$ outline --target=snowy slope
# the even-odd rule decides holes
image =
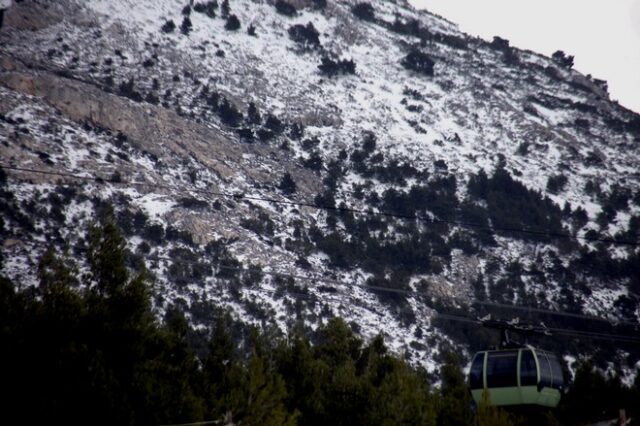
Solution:
[[[350,154],[361,147],[364,133],[374,134],[382,166],[407,163],[422,173],[401,183],[384,181],[347,167],[332,192],[337,202],[355,208],[382,209],[366,200],[391,188],[406,193],[410,187],[445,176],[455,176],[458,200],[468,199],[466,182],[482,169],[490,176],[499,164],[527,188],[546,194],[561,210],[567,202],[572,210],[585,209],[589,219],[573,232],[583,238],[590,230],[608,238],[627,231],[633,218],[640,214],[640,129],[638,116],[611,101],[599,83],[536,53],[508,48],[518,61],[506,60],[505,49],[461,33],[454,24],[401,2],[372,2],[376,21],[361,20],[352,13],[353,1],[332,1],[321,11],[310,1],[298,1],[296,16],[281,15],[270,1],[231,0],[230,11],[242,25],[235,31],[228,30],[219,5],[213,17],[190,9],[191,30],[186,35],[181,30],[186,2],[171,0],[69,0],[43,3],[44,24],[29,32],[7,23],[0,33],[0,59],[6,59],[0,87],[2,162],[17,166],[107,177],[120,172],[125,182],[151,182],[150,187],[80,182],[79,196],[63,207],[65,219],[55,224],[47,198],[58,191],[55,178],[33,174],[10,173],[9,188],[25,211],[30,201],[43,208],[32,236],[15,220],[7,220],[7,238],[20,243],[5,246],[5,273],[27,285],[36,284],[32,266],[55,230],[74,244],[101,199],[113,202],[118,212],[145,212],[145,226],[128,234],[131,251],[141,257],[155,276],[153,288],[159,315],[170,303],[183,306],[196,326],[206,327],[211,305],[227,306],[240,319],[262,325],[273,323],[285,330],[302,317],[312,325],[335,313],[359,324],[363,336],[383,332],[393,348],[434,371],[438,352],[450,339],[432,324],[434,301],[465,305],[476,293],[472,282],[481,279],[486,290],[509,274],[507,266],[516,262],[522,265],[523,292],[545,307],[567,309],[562,279],[553,275],[555,258],[567,269],[579,255],[579,249],[562,250],[555,242],[533,242],[511,235],[496,236],[496,243],[471,256],[456,248],[443,262],[442,271],[410,276],[410,291],[428,291],[427,298],[408,296],[406,305],[393,306],[361,287],[373,274],[361,267],[335,269],[328,254],[316,248],[291,248],[301,230],[330,225],[323,210],[256,200],[239,202],[210,194],[214,191],[285,200],[277,186],[284,172],[293,174],[299,190],[288,198],[313,202],[341,150]],[[636,301],[625,276],[608,279],[582,274],[578,281],[590,291],[573,293],[573,308],[597,315],[621,317],[619,299]],[[50,87],[59,87],[58,78],[95,92],[104,115],[64,106],[55,90],[44,89],[45,82],[26,90],[14,73],[54,76]],[[259,265],[263,276],[251,280],[246,272],[235,280],[221,277],[220,261],[207,259],[207,243],[225,241],[231,257],[244,267]],[[250,144],[217,110],[223,98],[246,117],[249,103],[255,103],[263,124],[240,124],[255,134]],[[109,108],[152,117],[159,132],[144,138],[145,130],[109,119]],[[323,57],[354,60],[357,73],[328,77],[317,69]],[[406,68],[401,61],[415,48],[435,60],[433,77]],[[289,27],[310,24],[318,31],[320,47],[302,46],[289,36]],[[629,192],[628,202],[607,221],[598,218],[617,186]],[[151,223],[186,231],[192,239],[179,237],[153,242]],[[432,36],[427,38],[399,32],[397,24],[414,20]],[[268,115],[276,116],[286,130],[260,139]],[[633,255],[635,247],[606,246],[612,258],[623,259]],[[288,296],[276,272],[296,275]],[[567,179],[560,190],[549,192],[548,180],[561,174]],[[316,152],[323,161],[319,171],[304,165]],[[273,223],[270,232],[248,222],[266,217]],[[180,126],[188,127],[199,140],[181,140]],[[196,274],[192,265],[209,262],[213,272]],[[16,14],[34,5],[28,1],[9,10]],[[168,34],[160,29],[170,19],[177,28]],[[397,229],[384,235],[401,240],[407,236]],[[302,138],[291,133],[297,125],[304,129]],[[99,99],[101,91],[122,100]],[[596,242],[580,241],[581,246],[596,249]],[[187,258],[187,272],[175,267]],[[518,292],[508,302],[522,303]]]

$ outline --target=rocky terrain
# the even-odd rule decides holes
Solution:
[[[640,289],[640,116],[609,99],[605,82],[573,70],[571,57],[559,51],[552,58],[518,49],[497,36],[492,42],[468,36],[444,18],[414,9],[402,0],[365,3],[325,0],[233,0],[229,1],[125,0],[25,0],[11,4],[4,12],[0,32],[0,162],[6,175],[1,199],[2,273],[20,287],[38,285],[34,266],[47,245],[54,245],[82,269],[87,225],[110,203],[127,238],[131,266],[144,264],[151,274],[155,309],[160,316],[171,305],[184,310],[195,329],[208,330],[215,309],[227,309],[240,322],[287,330],[299,323],[314,328],[336,314],[345,318],[364,337],[382,333],[392,349],[432,372],[438,367],[440,351],[453,345],[466,354],[491,340],[473,325],[437,319],[435,312],[461,313],[471,318],[487,312],[475,303],[481,301],[597,316],[613,321],[638,322]],[[639,364],[640,352],[635,347],[574,338],[555,341],[554,345],[568,360],[603,350],[623,372]]]

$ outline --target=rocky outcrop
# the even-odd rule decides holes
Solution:
[[[21,71],[7,71],[0,74],[0,84],[24,94],[39,97],[74,121],[91,123],[95,125],[125,134],[136,147],[149,152],[161,158],[169,152],[183,158],[193,158],[216,173],[224,180],[231,179],[239,170],[229,167],[243,164],[243,154],[248,148],[233,142],[221,132],[184,119],[171,110],[149,104],[140,104],[123,97],[108,93],[92,85],[74,80],[46,73],[32,73]],[[274,182],[274,176],[270,173],[249,167],[244,167],[241,172],[247,177],[258,182]],[[302,187],[312,191],[319,185],[318,179],[304,170],[297,170]],[[268,148],[261,146],[253,146],[249,149],[257,156],[266,157],[271,153]],[[20,67],[14,62],[7,60],[0,62],[11,70]],[[273,161],[275,171],[283,166],[276,166],[279,161]]]
[[[163,156],[163,150],[167,149],[180,156],[188,157],[192,155],[199,161],[211,168],[223,177],[230,177],[233,172],[224,162],[228,161],[239,162],[242,154],[239,149],[219,133],[212,132],[202,126],[192,123],[187,123],[174,112],[147,104],[137,104],[125,98],[108,93],[88,84],[48,74],[33,74],[12,71],[0,74],[0,83],[12,89],[29,95],[43,98],[46,102],[62,112],[74,121],[84,121],[125,134],[140,148],[159,156]]]
[[[60,6],[54,2],[48,2],[43,4],[30,0],[25,1],[12,2],[9,7],[4,10],[3,18],[0,22],[0,31],[21,30],[35,31],[55,24],[61,21],[64,15],[64,11]],[[0,2],[0,10],[4,7]]]

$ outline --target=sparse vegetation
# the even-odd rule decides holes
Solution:
[[[241,26],[240,22],[236,15],[230,15],[227,19],[226,23],[225,24],[225,29],[229,31],[237,31]]]
[[[290,173],[286,172],[283,176],[278,186],[279,189],[286,195],[290,195],[296,192],[297,188],[297,186]]]
[[[374,7],[370,3],[362,2],[354,5],[351,10],[354,15],[360,19],[373,22],[376,20]]]
[[[203,3],[198,3],[194,4],[193,11],[204,14],[210,18],[215,18],[215,11],[218,7],[217,0],[213,0]]]
[[[492,48],[503,51],[507,49],[510,49],[510,44],[509,40],[502,38],[498,36],[494,36],[494,37],[490,45],[491,45]]]
[[[306,26],[304,25],[298,24],[291,26],[288,30],[289,37],[294,41],[300,45],[304,47],[313,48],[320,46],[319,33],[310,21]]]
[[[552,60],[557,64],[565,68],[570,69],[573,67],[574,63],[574,56],[566,55],[562,50],[558,50],[552,54]]]
[[[189,16],[184,16],[180,28],[182,34],[187,35],[191,32],[193,26]]]
[[[313,0],[313,4],[315,9],[319,10],[323,10],[326,8],[327,4],[327,0]]]
[[[318,65],[318,68],[322,74],[332,77],[343,74],[350,74],[354,75],[356,72],[356,66],[355,62],[351,59],[342,59],[334,60],[326,56],[324,56],[320,65]]]
[[[163,25],[161,28],[161,30],[165,33],[172,33],[175,31],[176,27],[176,26],[173,20],[167,20]]]
[[[229,17],[230,13],[230,9],[229,0],[222,0],[220,8],[221,12],[221,15],[223,19],[227,19]]]
[[[243,118],[242,113],[237,110],[236,107],[225,98],[221,98],[223,99],[218,103],[217,107],[217,111],[219,116],[223,123],[231,127],[238,127]]]
[[[276,11],[280,14],[283,15],[290,17],[296,16],[297,14],[296,8],[291,4],[286,1],[282,0],[277,0],[275,4]]]
[[[142,102],[143,100],[142,95],[137,91],[136,91],[134,86],[135,84],[133,76],[127,81],[120,84],[118,88],[118,93],[120,96],[124,96],[137,102]]]
[[[568,182],[568,178],[562,174],[557,175],[549,176],[546,187],[547,191],[553,194],[557,194],[563,190]]]
[[[415,71],[428,76],[433,76],[435,63],[428,55],[418,50],[414,49],[407,54],[400,63],[406,68]]]

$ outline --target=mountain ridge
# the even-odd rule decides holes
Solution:
[[[195,326],[206,327],[206,317],[188,313],[219,302],[245,321],[264,324],[274,321],[283,331],[291,326],[292,314],[313,324],[332,312],[359,323],[365,336],[384,331],[393,349],[435,370],[438,350],[451,342],[430,316],[439,303],[485,297],[506,303],[527,304],[638,321],[638,288],[633,276],[637,248],[601,248],[594,242],[563,244],[547,237],[530,238],[499,232],[487,238],[470,229],[368,218],[338,210],[207,196],[205,190],[280,200],[299,199],[315,204],[443,219],[586,236],[601,235],[636,241],[640,203],[638,156],[640,116],[610,101],[603,84],[544,56],[514,48],[503,38],[489,42],[461,33],[455,25],[401,2],[327,2],[326,8],[315,9],[316,2],[290,2],[296,11],[290,16],[281,13],[274,2],[231,1],[229,15],[237,16],[241,28],[229,31],[221,3],[209,18],[205,2],[160,1],[24,2],[8,9],[0,35],[3,163],[99,176],[114,180],[111,184],[82,184],[75,190],[85,196],[58,207],[66,218],[52,221],[57,188],[50,179],[10,173],[9,186],[22,213],[35,205],[36,239],[16,219],[6,216],[5,237],[23,241],[23,251],[4,245],[5,274],[35,285],[35,277],[27,271],[39,251],[30,249],[30,240],[50,240],[56,233],[74,237],[72,244],[82,245],[81,227],[105,199],[110,199],[128,231],[129,249],[138,258],[158,256],[174,258],[174,262],[150,262],[158,313],[175,304],[186,311]],[[357,301],[356,309],[309,284],[280,282],[264,274],[256,284],[250,277],[220,277],[220,259],[295,275],[315,274],[345,283],[338,293]],[[432,306],[413,298],[398,300],[348,286],[349,282],[422,291]],[[296,309],[293,297],[251,294],[252,287],[275,291],[285,287],[311,293],[318,302]],[[166,185],[172,189],[120,188],[115,179]],[[621,364],[636,365],[638,358],[625,350],[618,354]],[[287,172],[295,184],[295,193],[282,190]],[[172,20],[175,30],[165,33],[162,26]],[[475,346],[455,339],[453,344],[469,349]],[[566,355],[580,355],[582,350],[568,348]],[[147,218],[135,226],[138,212]],[[204,264],[197,268],[180,260]]]

